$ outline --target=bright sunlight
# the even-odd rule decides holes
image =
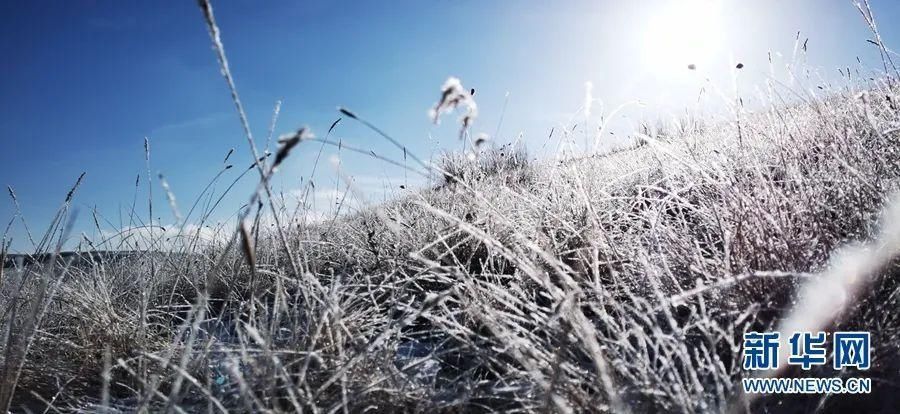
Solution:
[[[649,18],[642,43],[644,57],[648,69],[659,74],[672,73],[672,69],[701,68],[713,62],[720,51],[722,33],[721,0],[682,0],[680,1],[669,1]]]

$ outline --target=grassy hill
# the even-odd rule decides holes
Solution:
[[[269,193],[268,180],[291,151],[312,150],[304,133],[285,137],[277,154],[248,168],[259,171],[260,185],[236,227],[212,243],[200,242],[204,220],[176,234],[179,244],[163,252],[172,233],[147,231],[147,247],[107,261],[88,249],[54,261],[53,240],[63,240],[69,195],[35,259],[1,258],[0,297],[0,412],[9,400],[11,411],[108,412],[493,412],[894,412],[900,404],[900,196],[900,95],[894,78],[884,77],[839,90],[791,91],[797,98],[753,113],[734,106],[731,118],[646,132],[635,146],[605,154],[561,161],[533,161],[522,148],[481,146],[474,157],[450,154],[434,163],[435,185],[388,202],[322,221],[301,220],[308,211],[290,212]],[[776,377],[873,378],[872,395],[742,395],[739,381],[754,374],[741,368],[741,350],[745,331],[871,331],[872,368],[867,371],[789,368],[763,374]],[[209,5],[201,1],[221,64],[239,112],[243,115]],[[446,92],[440,105],[465,105],[470,93]],[[350,112],[342,110],[349,120],[367,123]]]
[[[449,158],[441,165],[456,178],[401,199],[336,220],[259,232],[256,241],[196,249],[190,256],[147,255],[93,266],[4,269],[0,291],[3,331],[13,328],[2,349],[8,365],[32,335],[12,406],[44,407],[42,400],[59,409],[97,410],[101,407],[241,411],[283,410],[412,411],[724,411],[730,409],[778,412],[817,408],[833,413],[862,407],[886,411],[897,405],[900,336],[897,243],[882,242],[899,217],[881,213],[900,186],[897,92],[886,79],[861,92],[850,91],[744,116],[739,123],[720,123],[695,129],[682,136],[645,136],[645,145],[626,151],[562,163],[532,162],[510,148],[484,150],[479,159]],[[861,374],[874,379],[874,395],[801,396],[742,399],[739,392],[741,335],[746,331],[771,331],[790,318],[806,314],[818,318],[813,325],[826,330],[871,330],[874,368]],[[827,281],[835,274],[846,300],[829,304],[829,309],[805,309],[804,287]],[[856,263],[847,264],[844,245],[872,243]],[[838,376],[847,374],[824,367],[803,375]],[[40,322],[31,336],[30,321]]]

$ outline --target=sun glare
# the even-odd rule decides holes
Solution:
[[[701,68],[709,64],[715,57],[718,51],[723,33],[721,25],[721,5],[719,0],[667,0],[648,20],[644,33],[643,48],[644,59],[650,70],[659,74],[670,73],[674,70]]]

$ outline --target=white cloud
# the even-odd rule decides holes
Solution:
[[[185,247],[194,246],[208,246],[218,244],[228,240],[229,233],[234,227],[233,222],[231,225],[225,224],[216,226],[201,226],[190,224],[184,226],[172,225],[131,226],[115,230],[104,230],[100,233],[100,237],[90,240],[93,248],[100,250],[139,250],[154,249],[168,251],[179,250]]]

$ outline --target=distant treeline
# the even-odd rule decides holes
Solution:
[[[68,264],[73,266],[86,265],[93,263],[103,263],[126,258],[131,258],[148,254],[147,252],[131,251],[90,251],[76,252],[69,251],[56,254],[51,253],[29,254],[7,254],[3,261],[3,268],[9,268],[19,266],[29,266],[37,264],[48,264],[55,256],[57,264]]]

